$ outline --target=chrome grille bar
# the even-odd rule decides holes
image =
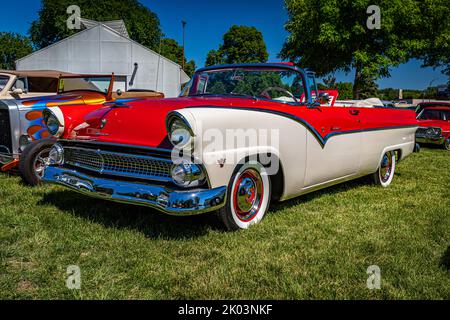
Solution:
[[[171,172],[172,161],[167,159],[158,158],[131,154],[117,153],[108,151],[74,147],[65,147],[64,150],[65,163],[69,165],[87,170],[96,172],[100,174],[104,174],[161,181],[171,181]]]

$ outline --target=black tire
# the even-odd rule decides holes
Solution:
[[[22,153],[20,158],[19,169],[21,177],[24,183],[31,186],[36,186],[41,184],[41,179],[44,171],[37,171],[37,162],[45,159],[48,155],[55,142],[54,140],[46,139],[34,142],[28,145]]]
[[[447,138],[443,145],[445,150],[450,151],[450,137],[448,138]]]
[[[228,231],[245,230],[252,226],[261,222],[265,216],[269,208],[271,196],[271,183],[270,178],[262,165],[256,162],[249,162],[237,167],[230,181],[228,188],[228,193],[227,202],[224,207],[217,211],[218,216]],[[239,204],[236,203],[235,198],[239,195],[238,190],[243,190],[238,187],[243,185],[245,179],[253,181],[253,188],[252,196],[246,198],[247,205],[252,207],[246,212],[239,213],[236,211],[240,210]],[[241,199],[250,193],[248,188],[246,193],[241,193]]]
[[[395,174],[396,164],[396,155],[394,151],[391,151],[384,154],[381,161],[380,165],[378,169],[372,176],[374,184],[381,186],[385,188],[389,186],[392,182]]]

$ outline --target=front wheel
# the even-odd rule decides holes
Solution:
[[[226,205],[218,211],[218,215],[228,230],[233,231],[247,229],[252,226],[261,222],[269,208],[271,193],[270,179],[264,167],[259,162],[248,162],[238,168],[231,179],[228,189],[228,197]]]
[[[40,184],[44,174],[45,169],[49,163],[49,154],[51,149],[55,142],[52,140],[40,140],[28,145],[22,154],[20,158],[19,168],[20,172],[23,182],[31,186],[36,186]]]
[[[390,151],[383,155],[382,160],[378,169],[373,175],[373,180],[375,184],[383,187],[387,187],[391,184],[394,177],[396,165],[396,155],[394,151]]]

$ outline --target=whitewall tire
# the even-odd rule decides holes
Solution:
[[[271,195],[271,188],[270,179],[264,167],[259,162],[249,162],[238,167],[231,179],[228,189],[228,197],[226,205],[217,213],[228,230],[232,231],[237,230],[245,230],[256,224],[260,223],[266,215],[269,207]]]
[[[396,155],[394,151],[391,151],[384,154],[381,161],[380,165],[376,173],[373,174],[373,179],[376,184],[386,188],[392,183],[395,174],[396,162]]]

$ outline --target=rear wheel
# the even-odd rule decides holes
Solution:
[[[21,156],[19,166],[20,173],[22,178],[23,182],[31,186],[36,186],[40,184],[44,175],[45,169],[49,163],[49,154],[51,149],[55,142],[51,140],[40,140],[29,145],[24,151]]]
[[[387,187],[391,184],[394,177],[396,164],[396,155],[394,151],[391,151],[384,154],[381,162],[377,172],[372,175],[374,183],[383,187]]]
[[[444,148],[449,151],[450,151],[450,137],[448,137],[444,143]]]
[[[228,230],[232,231],[246,229],[262,221],[268,209],[270,203],[271,191],[270,179],[265,169],[260,163],[254,162],[249,162],[239,167],[236,171],[231,180],[228,190],[229,195],[225,206],[218,211],[218,215]]]

